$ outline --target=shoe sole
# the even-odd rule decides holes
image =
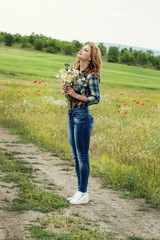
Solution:
[[[76,205],[85,204],[89,202],[89,200],[88,200],[86,201],[85,201],[78,203],[78,202],[76,203],[72,202],[74,203],[70,202],[70,204]]]

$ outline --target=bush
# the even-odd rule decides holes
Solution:
[[[41,50],[42,52],[44,45],[44,44],[43,40],[39,39],[35,40],[34,46],[35,50]]]
[[[73,43],[67,42],[69,43],[65,43],[63,47],[63,52],[67,55],[71,55],[72,56],[76,51],[75,47]]]
[[[98,46],[101,52],[102,57],[103,56],[106,55],[106,47],[102,44],[104,43],[100,43]]]
[[[117,47],[110,47],[108,53],[108,62],[112,62],[117,63],[118,61],[119,52]]]
[[[46,52],[55,53],[60,52],[62,47],[60,46],[62,45],[60,41],[55,39],[49,39],[46,45],[46,49],[47,47]]]
[[[26,36],[21,39],[22,46],[21,44],[22,48],[31,48],[32,46],[29,41],[27,36]]]
[[[14,36],[13,38],[12,34],[6,34],[4,37],[4,41],[6,46],[12,46],[14,42]]]
[[[135,59],[131,51],[129,51],[126,49],[122,49],[120,53],[120,61],[121,63],[125,63],[129,65],[131,65],[132,63],[132,66],[135,62]]]

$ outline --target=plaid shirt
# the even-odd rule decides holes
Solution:
[[[85,70],[83,70],[79,75],[76,80],[75,83],[74,87],[74,91],[78,94],[86,96],[87,100],[87,102],[83,102],[77,99],[73,98],[69,105],[69,108],[73,108],[86,107],[93,104],[98,104],[100,100],[100,93],[99,84],[97,76],[93,74],[89,74],[87,75],[85,74]]]

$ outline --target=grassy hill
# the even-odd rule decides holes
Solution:
[[[63,63],[67,62],[71,64],[75,61],[75,57],[66,56],[50,54],[45,53],[36,51],[29,51],[20,49],[16,49],[7,47],[0,47],[0,70],[7,71],[11,71],[24,74],[47,77],[55,78],[55,76],[58,72],[60,68],[64,66]],[[103,62],[102,71],[102,79],[101,83],[109,86],[132,87],[152,89],[160,89],[160,71],[153,70],[124,65],[116,64],[105,62]]]

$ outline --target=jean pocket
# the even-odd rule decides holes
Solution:
[[[80,121],[84,119],[85,119],[86,115],[85,113],[76,113],[78,112],[74,113],[74,118],[79,120]]]

